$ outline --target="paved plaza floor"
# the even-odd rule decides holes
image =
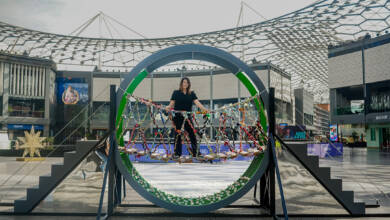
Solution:
[[[332,178],[343,178],[343,190],[355,190],[355,201],[363,201],[369,204],[379,203],[380,208],[367,208],[366,213],[390,213],[390,154],[364,148],[360,149],[345,148],[343,157],[320,159],[320,166],[332,167]],[[183,164],[136,164],[137,170],[153,185],[165,191],[182,196],[196,196],[213,193],[224,188],[238,178],[248,166],[250,162],[242,161],[228,161],[223,163]],[[96,172],[96,163],[84,161],[32,212],[37,213],[93,213],[97,212],[103,176],[102,172]],[[322,187],[313,177],[288,156],[279,157],[279,163],[288,210],[290,214],[338,214],[343,215],[347,213]],[[0,157],[0,199],[2,204],[11,203],[16,199],[20,199],[26,195],[26,188],[37,185],[39,176],[49,174],[51,164],[62,162],[62,158],[48,158],[43,162],[17,162],[14,157]],[[151,206],[142,208],[118,207],[116,212],[120,214],[135,213],[154,213],[162,219],[217,219],[222,214],[231,214],[228,219],[243,219],[242,216],[234,218],[234,214],[261,214],[265,211],[257,208],[245,208],[245,206],[256,205],[252,190],[233,204],[242,206],[225,208],[213,212],[216,216],[189,217],[175,216],[169,211],[161,208]],[[87,217],[75,216],[10,216],[0,215],[0,219],[96,219],[92,216]],[[139,204],[153,205],[141,197],[127,185],[126,190],[127,196],[123,202],[124,205]],[[278,213],[282,213],[280,197],[277,192],[276,208]],[[13,207],[4,205],[0,207],[0,212],[13,212]],[[148,219],[157,217],[140,217],[134,216],[130,219]],[[117,216],[111,219],[126,219],[130,217]],[[329,218],[333,219],[348,219],[346,218]]]

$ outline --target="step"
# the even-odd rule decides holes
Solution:
[[[28,201],[24,199],[18,199],[20,200],[15,200],[14,203],[14,212],[17,213],[24,213],[25,211],[25,207],[31,207],[30,203],[28,203]]]
[[[92,149],[96,145],[98,141],[87,141],[85,142],[78,142],[76,146],[76,151],[66,152],[64,154],[64,158],[63,163],[53,164],[51,166],[51,174],[42,176],[39,177],[39,186],[27,189],[27,193],[25,199],[14,200],[14,213],[27,213],[32,211],[34,207],[35,207],[68,175],[82,160]]]
[[[84,155],[84,154],[89,152],[91,149],[93,147],[99,142],[95,140],[91,140],[89,141],[81,141],[83,142],[78,141],[76,144],[76,152]]]
[[[69,152],[65,152],[64,155],[64,164],[65,164],[67,160],[74,160],[79,157],[81,157],[81,156],[76,154],[76,151],[71,151]]]
[[[341,192],[342,190],[342,180],[340,179],[329,179],[327,183],[327,185],[328,187],[333,189],[334,192]]]
[[[27,201],[32,200],[35,198],[39,198],[42,193],[42,189],[37,187],[33,187],[35,188],[28,188],[27,191]]]
[[[299,157],[303,156],[307,156],[307,145],[305,144],[292,144],[291,146],[290,144],[290,149],[294,151],[294,153],[298,155]]]
[[[307,163],[305,164],[311,168],[318,169],[319,169],[319,160],[318,156],[306,156],[302,158],[301,158],[304,163]]]
[[[366,207],[365,203],[361,202],[358,202],[353,204],[355,212],[354,214],[359,215],[364,215],[365,213],[365,207]]]
[[[64,164],[60,163],[58,164],[53,164],[51,167],[51,175],[53,176],[64,172],[64,168],[65,168]]]
[[[341,196],[342,199],[346,202],[352,202],[353,204],[354,200],[354,192],[352,191],[342,191]]]
[[[327,167],[319,167],[318,170],[318,172],[321,177],[321,178],[325,179],[330,180],[331,176],[331,168]]]
[[[335,198],[343,204],[347,211],[353,214],[357,215],[361,215],[365,214],[365,203],[354,203],[354,191],[342,191],[342,179],[331,179],[331,169],[328,167],[319,167],[319,157],[317,156],[307,155],[307,144],[287,144],[287,146],[303,164],[313,175],[333,196]]]
[[[47,188],[49,188],[54,184],[56,183],[52,180],[54,180],[52,176],[40,176],[39,179],[39,186],[44,189]]]

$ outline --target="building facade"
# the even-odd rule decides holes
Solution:
[[[329,138],[329,134],[330,114],[330,105],[328,104],[315,104],[314,107],[314,120],[315,134],[320,136]]]
[[[41,130],[45,136],[50,136],[50,126],[53,121],[54,116],[55,90],[55,65],[52,61],[44,59],[30,57],[23,55],[4,53],[0,52],[0,110],[0,123],[1,129],[8,132],[9,139],[14,140],[19,136],[24,136],[24,130],[30,130],[33,125],[36,130]]]
[[[299,88],[294,90],[295,103],[295,124],[298,126],[304,126],[309,136],[313,135],[315,130],[314,123],[314,96],[306,90],[302,88]]]
[[[187,70],[186,69],[169,72],[154,72],[145,78],[137,88],[134,93],[135,96],[153,100],[155,102],[165,105],[169,103],[172,92],[178,88],[181,78],[185,76],[190,78],[192,87],[201,103],[207,108],[218,108],[224,105],[236,102],[250,96],[244,85],[232,74],[223,69],[193,70]],[[89,123],[84,122],[85,129],[91,132],[93,136],[101,136],[108,129],[109,107],[109,86],[114,85],[119,86],[126,73],[122,72],[103,72],[95,71],[91,72],[69,71],[57,71],[57,88],[63,88],[63,84],[76,86],[80,87],[83,83],[85,88],[88,88],[88,104],[85,102],[74,105],[70,105],[66,104],[59,98],[60,94],[57,95],[59,103],[57,103],[59,110],[56,124],[58,128],[64,127],[75,114],[70,112],[84,109],[84,113],[79,115],[80,121],[84,121],[88,118]],[[291,76],[275,66],[271,64],[254,64],[250,65],[262,81],[268,93],[270,87],[275,87],[276,107],[276,117],[277,123],[293,123],[292,104]],[[69,128],[69,132],[64,132],[64,137],[80,125],[75,125],[73,129]],[[214,115],[215,124],[218,124],[217,115]],[[81,128],[80,136],[84,135]],[[147,109],[140,109],[141,112]]]
[[[339,125],[339,132],[341,137],[346,141],[356,143],[366,143],[368,147],[374,147],[384,149],[389,149],[390,145],[390,63],[388,59],[390,55],[390,34],[385,35],[372,38],[368,36],[358,41],[334,47],[329,47],[329,81],[330,93],[331,115],[331,123]]]
[[[0,87],[0,103],[2,111],[0,113],[1,129],[7,132],[10,140],[16,140],[18,136],[24,136],[24,131],[30,130],[33,125],[36,130],[41,130],[46,137],[56,136],[55,144],[70,144],[89,135],[97,139],[107,131],[109,118],[109,85],[116,85],[118,89],[126,72],[76,71],[56,70],[55,64],[49,60],[33,58],[22,55],[8,54],[0,54],[0,79],[2,83]],[[150,99],[161,104],[168,104],[173,91],[177,89],[181,78],[185,76],[190,78],[193,89],[202,103],[207,108],[218,108],[224,105],[236,102],[250,96],[244,85],[232,74],[223,69],[187,70],[183,69],[170,72],[155,72],[145,78],[134,92],[134,96]],[[276,101],[275,109],[276,123],[293,124],[293,96],[291,88],[291,76],[274,65],[268,64],[252,64],[251,67],[262,81],[268,93],[270,87],[274,87]],[[218,125],[218,116],[214,115],[214,122]],[[139,111],[146,111],[146,108]]]

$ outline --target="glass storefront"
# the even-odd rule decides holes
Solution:
[[[363,85],[359,85],[359,86],[348,87],[344,88],[340,88],[336,89],[336,105],[335,114],[338,115],[362,114],[364,114],[364,92]]]
[[[384,151],[390,151],[390,127],[386,128],[381,128],[382,138],[380,145],[381,150]]]
[[[44,105],[45,103],[44,99],[34,99],[10,97],[9,100],[8,110],[9,116],[22,117],[30,117],[43,118],[44,116]]]
[[[340,134],[340,140],[348,146],[355,147],[365,147],[366,145],[366,133],[364,124],[343,124],[339,126]]]
[[[367,85],[367,86],[369,93],[369,100],[368,109],[369,113],[371,113],[390,112],[390,81],[384,81],[386,82],[374,83]]]

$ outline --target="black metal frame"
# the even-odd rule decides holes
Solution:
[[[167,217],[272,217],[276,218],[281,217],[287,217],[282,214],[276,214],[275,209],[275,162],[272,154],[272,150],[267,151],[270,155],[270,162],[266,172],[259,182],[260,184],[258,196],[260,198],[257,200],[257,183],[254,187],[254,199],[260,203],[260,205],[228,205],[227,208],[249,208],[264,209],[270,212],[267,214],[226,214],[214,213],[192,214],[177,213],[173,212],[169,213],[121,213],[115,212],[115,207],[147,207],[149,208],[154,207],[159,208],[159,206],[147,204],[121,204],[122,200],[122,193],[125,198],[126,196],[125,183],[115,164],[114,147],[115,138],[112,138],[108,160],[106,167],[108,178],[108,204],[106,212],[101,212],[101,208],[98,213],[57,213],[45,213],[39,212],[29,213],[28,216],[98,216],[97,219],[107,219],[112,216],[155,217],[161,216],[162,214]],[[110,108],[110,131],[112,135],[111,137],[114,137],[115,125],[116,103],[116,95],[115,86],[111,86],[110,91],[110,99],[111,103]],[[269,107],[268,105],[269,117],[269,133],[274,135],[275,131],[274,98],[274,88],[270,88]],[[346,214],[290,214],[289,217],[305,217],[309,218],[330,217],[362,217],[361,215],[357,216]],[[364,217],[390,217],[390,213],[385,213],[383,214],[365,214]],[[13,212],[0,212],[0,215],[4,215],[27,216],[26,214],[17,214]],[[8,203],[4,203],[3,206],[8,206]],[[276,135],[276,138],[280,140]]]
[[[114,153],[115,151],[114,140],[110,140],[111,145],[106,170],[108,173],[108,198],[107,213],[101,213],[102,203],[102,199],[100,202],[99,209],[97,215],[97,220],[103,219],[107,219],[111,216],[157,216],[162,214],[148,214],[144,213],[140,214],[122,213],[115,213],[114,211],[115,207],[154,207],[159,208],[159,206],[147,204],[121,204],[122,198],[122,177],[116,166]],[[253,214],[239,214],[235,215],[229,214],[218,214],[214,213],[196,214],[188,214],[172,213],[168,216],[193,216],[200,217],[198,216],[211,217],[211,216],[235,217],[277,217],[275,210],[275,165],[271,144],[267,146],[271,149],[267,151],[269,153],[270,161],[266,172],[267,176],[266,181],[268,181],[263,189],[263,193],[268,195],[267,199],[262,199],[260,190],[260,198],[259,196],[260,205],[231,205],[225,206],[231,208],[258,208],[270,211],[268,215],[260,214],[255,215]],[[116,98],[115,86],[111,84],[110,91],[110,131],[112,135],[115,130],[116,106],[115,102]],[[270,117],[269,121],[271,134],[275,131],[274,100],[274,88],[270,88],[269,107]],[[126,197],[125,190],[125,181],[123,181],[123,196]],[[255,184],[255,201],[257,201],[256,196],[256,192],[257,184]],[[104,190],[102,190],[101,199],[104,195]],[[105,179],[102,188],[105,189]],[[166,216],[167,212],[163,214]],[[111,136],[113,139],[114,135]]]

